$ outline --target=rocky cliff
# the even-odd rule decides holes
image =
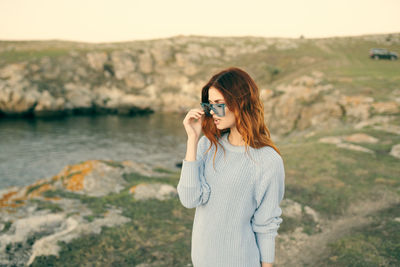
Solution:
[[[343,55],[343,47],[353,47],[357,45],[365,50],[365,55],[359,54],[360,59],[369,61],[367,47],[387,45],[400,48],[400,35],[393,34],[388,42],[387,35],[307,40],[303,39],[242,38],[177,37],[158,40],[96,45],[62,42],[0,42],[1,55],[0,66],[0,114],[10,116],[14,115],[47,116],[81,113],[112,113],[129,115],[151,112],[185,112],[194,107],[199,107],[200,92],[203,85],[214,72],[229,66],[236,66],[244,68],[254,77],[260,88],[269,127],[277,134],[286,134],[297,129],[301,130],[313,127],[330,127],[345,123],[357,123],[378,115],[394,115],[399,113],[400,88],[394,88],[395,76],[385,97],[381,97],[370,90],[383,90],[379,87],[373,88],[357,82],[358,77],[338,75],[332,76],[333,71],[345,67],[352,67],[356,63],[350,60],[348,55]],[[368,91],[358,90],[346,90],[349,83]]]

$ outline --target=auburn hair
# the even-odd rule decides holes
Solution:
[[[264,120],[264,107],[260,97],[260,92],[258,87],[248,73],[241,69],[236,67],[231,67],[214,74],[202,89],[201,96],[201,101],[205,103],[209,103],[209,96],[208,92],[211,87],[215,88],[223,95],[227,107],[234,113],[235,117],[236,127],[245,142],[245,151],[249,151],[248,146],[257,149],[266,146],[271,146],[280,156],[281,153],[271,139],[270,133]],[[230,132],[230,128],[221,130],[216,127],[212,117],[206,116],[202,123],[202,129],[204,134],[211,142],[210,146],[206,152],[210,150],[213,144],[216,148],[213,160],[214,170],[215,168],[215,158],[218,148],[217,143],[220,144],[218,140],[225,132]],[[222,147],[225,155],[225,149]]]

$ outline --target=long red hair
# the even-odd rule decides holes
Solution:
[[[248,146],[257,149],[266,146],[271,146],[280,155],[282,155],[271,139],[269,130],[264,120],[264,107],[260,97],[260,92],[258,87],[248,73],[241,69],[236,67],[231,67],[214,74],[202,89],[201,98],[202,102],[209,103],[208,94],[209,88],[214,87],[224,96],[225,102],[228,108],[234,113],[235,117],[236,127],[245,142],[245,149],[248,153]],[[221,130],[216,127],[212,117],[206,116],[202,123],[202,128],[204,135],[212,142],[207,151],[211,149],[213,144],[216,148],[213,161],[215,165],[215,158],[218,148],[217,143],[220,144],[218,140],[225,132],[230,132],[230,128]],[[223,149],[225,155],[225,149]]]

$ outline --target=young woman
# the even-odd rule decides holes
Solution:
[[[196,208],[192,232],[191,257],[194,267],[261,267],[272,266],[275,255],[275,237],[282,221],[280,203],[283,198],[285,171],[280,152],[271,140],[269,131],[265,124],[263,106],[259,96],[259,89],[251,77],[244,71],[238,68],[229,68],[214,75],[202,89],[202,108],[190,109],[183,121],[188,138],[186,155],[183,161],[180,179],[177,188],[180,201],[185,208]],[[200,137],[201,131],[205,135]]]

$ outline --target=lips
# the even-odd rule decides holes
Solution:
[[[214,123],[217,124],[221,121],[218,119],[214,119]]]

